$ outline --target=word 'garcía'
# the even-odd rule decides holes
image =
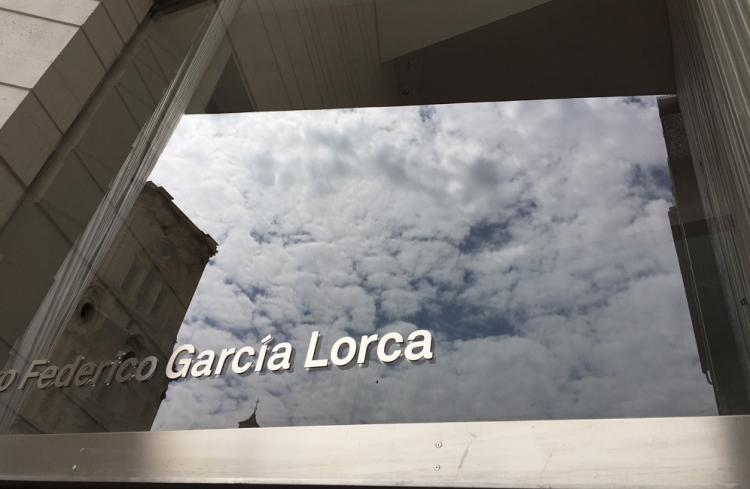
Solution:
[[[194,346],[189,344],[182,345],[174,351],[167,364],[167,377],[171,379],[214,376],[222,375],[226,368],[237,374],[261,373],[265,371],[275,372],[291,369],[294,358],[294,349],[290,343],[282,342],[271,346],[273,339],[269,334],[261,342],[261,347],[256,351],[252,346],[244,346],[240,348],[226,348],[217,353],[213,350],[204,350],[197,354]],[[369,359],[370,352],[374,349],[378,360],[384,364],[390,364],[403,357],[412,362],[433,359],[431,332],[424,330],[417,330],[408,335],[405,341],[403,336],[395,331],[381,336],[375,334],[361,337],[359,342],[351,337],[341,337],[333,343],[329,355],[321,357],[319,351],[320,332],[313,331],[308,346],[304,366],[307,369],[325,368],[331,365],[342,368],[352,364],[365,365]]]

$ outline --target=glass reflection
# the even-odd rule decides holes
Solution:
[[[414,16],[397,1],[374,10],[370,1],[290,4],[227,1],[155,6],[118,67],[101,83],[64,139],[21,199],[11,196],[0,225],[0,432],[67,432],[360,423],[732,414],[749,413],[746,269],[735,189],[712,162],[692,161],[676,97],[632,97],[308,112],[267,113],[263,111],[418,104],[438,101],[525,100],[593,94],[654,93],[673,91],[670,40],[663,6],[611,4],[623,14],[600,17],[594,4],[569,12],[557,2],[488,17],[464,33],[423,46],[390,44]],[[309,343],[320,332],[316,358],[333,360],[337,346],[348,343],[346,362],[307,369]],[[429,331],[429,355],[422,356],[384,339],[405,338],[417,331]],[[143,186],[180,114],[187,115],[147,185]],[[531,83],[548,60],[559,67],[549,83]],[[585,34],[589,41],[559,46],[558,40]],[[177,375],[167,376],[174,350],[180,354]],[[515,46],[538,46],[533,56],[519,56]],[[29,170],[32,162],[20,152],[12,163]],[[539,38],[537,27],[564,26]]]
[[[154,429],[230,427],[251,419],[262,426],[318,424],[693,415],[716,413],[712,390],[702,375],[668,216],[672,202],[669,173],[655,98],[519,102],[314,112],[186,116],[150,178],[171,192],[180,208],[219,243],[219,253],[209,262],[177,339],[218,353],[226,347],[259,346],[263,337],[292,344],[297,354],[290,370],[171,382],[155,421]],[[371,359],[365,367],[305,370],[304,357],[313,331],[321,331],[323,355],[337,338],[398,332],[405,336],[421,328],[434,335],[434,357],[430,362],[385,364]]]

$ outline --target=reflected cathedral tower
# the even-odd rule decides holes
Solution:
[[[162,368],[171,353],[184,317],[209,258],[216,253],[217,244],[210,236],[199,229],[174,203],[170,193],[148,181],[96,272],[74,313],[57,340],[49,357],[51,363],[57,365],[73,363],[81,357],[96,362],[154,355],[158,358],[160,366],[153,377],[145,382],[112,383],[99,382],[77,387],[39,389],[30,385],[13,427],[12,432],[43,433],[118,431],[141,431],[150,429],[166,391],[168,381]]]

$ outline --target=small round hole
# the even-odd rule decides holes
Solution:
[[[79,314],[80,319],[86,322],[90,321],[94,318],[96,310],[94,306],[91,302],[87,302],[82,305],[80,309]]]

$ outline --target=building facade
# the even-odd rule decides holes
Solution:
[[[524,487],[722,485],[734,487],[748,484],[750,361],[750,278],[750,72],[748,68],[750,5],[746,0],[484,0],[208,1],[95,0],[45,1],[0,0],[0,363],[7,370],[26,371],[36,358],[74,361],[82,344],[91,355],[125,360],[151,354],[165,362],[214,243],[178,212],[164,192],[145,183],[181,115],[587,97],[676,94],[660,103],[675,202],[670,218],[702,368],[713,385],[720,413],[738,415],[724,418],[547,422],[342,427],[119,434],[96,438],[0,436],[0,475],[12,480],[175,481]],[[167,380],[153,377],[143,398],[133,394],[126,383],[107,390],[98,385],[75,392],[6,390],[0,408],[0,432],[34,432],[148,430]],[[259,453],[256,446],[277,447],[283,455]],[[43,452],[47,464],[28,461],[35,452]]]

